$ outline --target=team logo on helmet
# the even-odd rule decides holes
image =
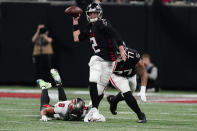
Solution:
[[[73,99],[69,105],[68,118],[70,120],[79,120],[81,117],[83,113],[85,106],[85,102],[80,98],[75,98],[77,99]]]
[[[97,3],[92,3],[89,5],[88,6],[86,10],[86,14],[88,22],[93,23],[91,22],[96,22],[97,20],[102,19],[103,12],[101,6]],[[91,14],[89,13],[91,13],[94,12],[98,13],[98,16],[95,18],[91,19],[89,15]]]

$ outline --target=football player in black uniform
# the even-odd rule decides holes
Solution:
[[[78,19],[81,17],[73,18],[73,33],[74,41],[77,42],[82,41],[86,39],[89,39],[94,53],[89,63],[90,70],[89,83],[90,88],[89,86],[90,95],[92,102],[92,109],[87,116],[95,118],[98,116],[100,116],[97,110],[100,102],[103,97],[103,92],[109,81],[112,73],[116,66],[116,58],[117,60],[116,48],[118,47],[121,56],[124,61],[126,60],[126,54],[124,48],[122,44],[123,42],[119,35],[118,34],[107,19],[102,19],[102,10],[101,6],[97,3],[91,3],[87,8],[86,13],[87,19],[89,23],[84,31],[80,31],[79,28]],[[84,121],[88,121],[89,118],[85,118]]]
[[[139,53],[135,50],[128,48],[126,48],[127,58],[127,59],[125,62],[121,59],[118,60],[117,66],[115,70],[110,79],[111,82],[113,86],[119,90],[120,90],[120,94],[119,92],[116,96],[111,95],[107,97],[107,99],[110,104],[110,110],[112,114],[116,115],[117,113],[116,111],[118,102],[124,100],[127,104],[137,115],[139,119],[138,123],[144,123],[146,122],[146,118],[144,113],[142,113],[138,105],[136,100],[132,94],[135,90],[137,85],[136,78],[136,73],[138,73],[140,75],[141,79],[141,89],[139,94],[138,94],[143,102],[146,102],[146,95],[145,95],[147,80],[147,76],[146,69],[142,60],[140,57]]]

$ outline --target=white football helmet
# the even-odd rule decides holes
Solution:
[[[86,13],[87,18],[88,22],[93,23],[91,22],[96,22],[97,20],[102,19],[103,13],[101,6],[97,3],[91,3],[91,4],[87,6]],[[97,18],[92,19],[89,17],[89,13],[91,13],[92,12],[97,12],[98,14]]]

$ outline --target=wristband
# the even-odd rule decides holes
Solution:
[[[79,30],[79,25],[77,24],[78,25],[73,25],[73,31],[75,31]]]

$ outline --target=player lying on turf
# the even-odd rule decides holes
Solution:
[[[53,69],[51,69],[51,74],[56,83],[57,89],[58,87],[58,92],[59,102],[58,102],[53,106],[49,104],[50,100],[49,96],[48,95],[48,89],[51,88],[51,83],[40,80],[42,79],[37,80],[37,82],[39,86],[42,90],[41,97],[41,105],[40,109],[41,121],[44,121],[53,120],[49,117],[55,117],[53,118],[64,120],[68,120],[75,121],[83,119],[88,112],[91,107],[92,106],[85,106],[85,102],[80,98],[73,99],[72,101],[67,100],[67,99],[66,95],[62,86],[61,79],[57,70]],[[103,116],[98,116],[98,117],[94,119],[92,117],[91,121],[105,121],[105,119],[101,119],[102,117]]]
[[[136,78],[136,73],[138,73],[140,75],[141,79],[141,89],[139,94],[138,94],[143,102],[146,102],[146,95],[145,95],[147,80],[147,76],[145,67],[143,62],[140,57],[140,56],[137,51],[126,47],[125,48],[127,54],[127,58],[125,62],[119,56],[119,59],[116,68],[111,77],[110,80],[114,87],[121,91],[115,96],[111,95],[107,97],[107,99],[110,105],[110,109],[111,113],[115,115],[117,114],[116,109],[117,111],[117,105],[119,101],[125,100],[125,101],[130,108],[137,114],[139,120],[138,123],[146,123],[146,118],[144,113],[142,113],[138,105],[136,100],[132,94],[135,90],[137,85]]]

